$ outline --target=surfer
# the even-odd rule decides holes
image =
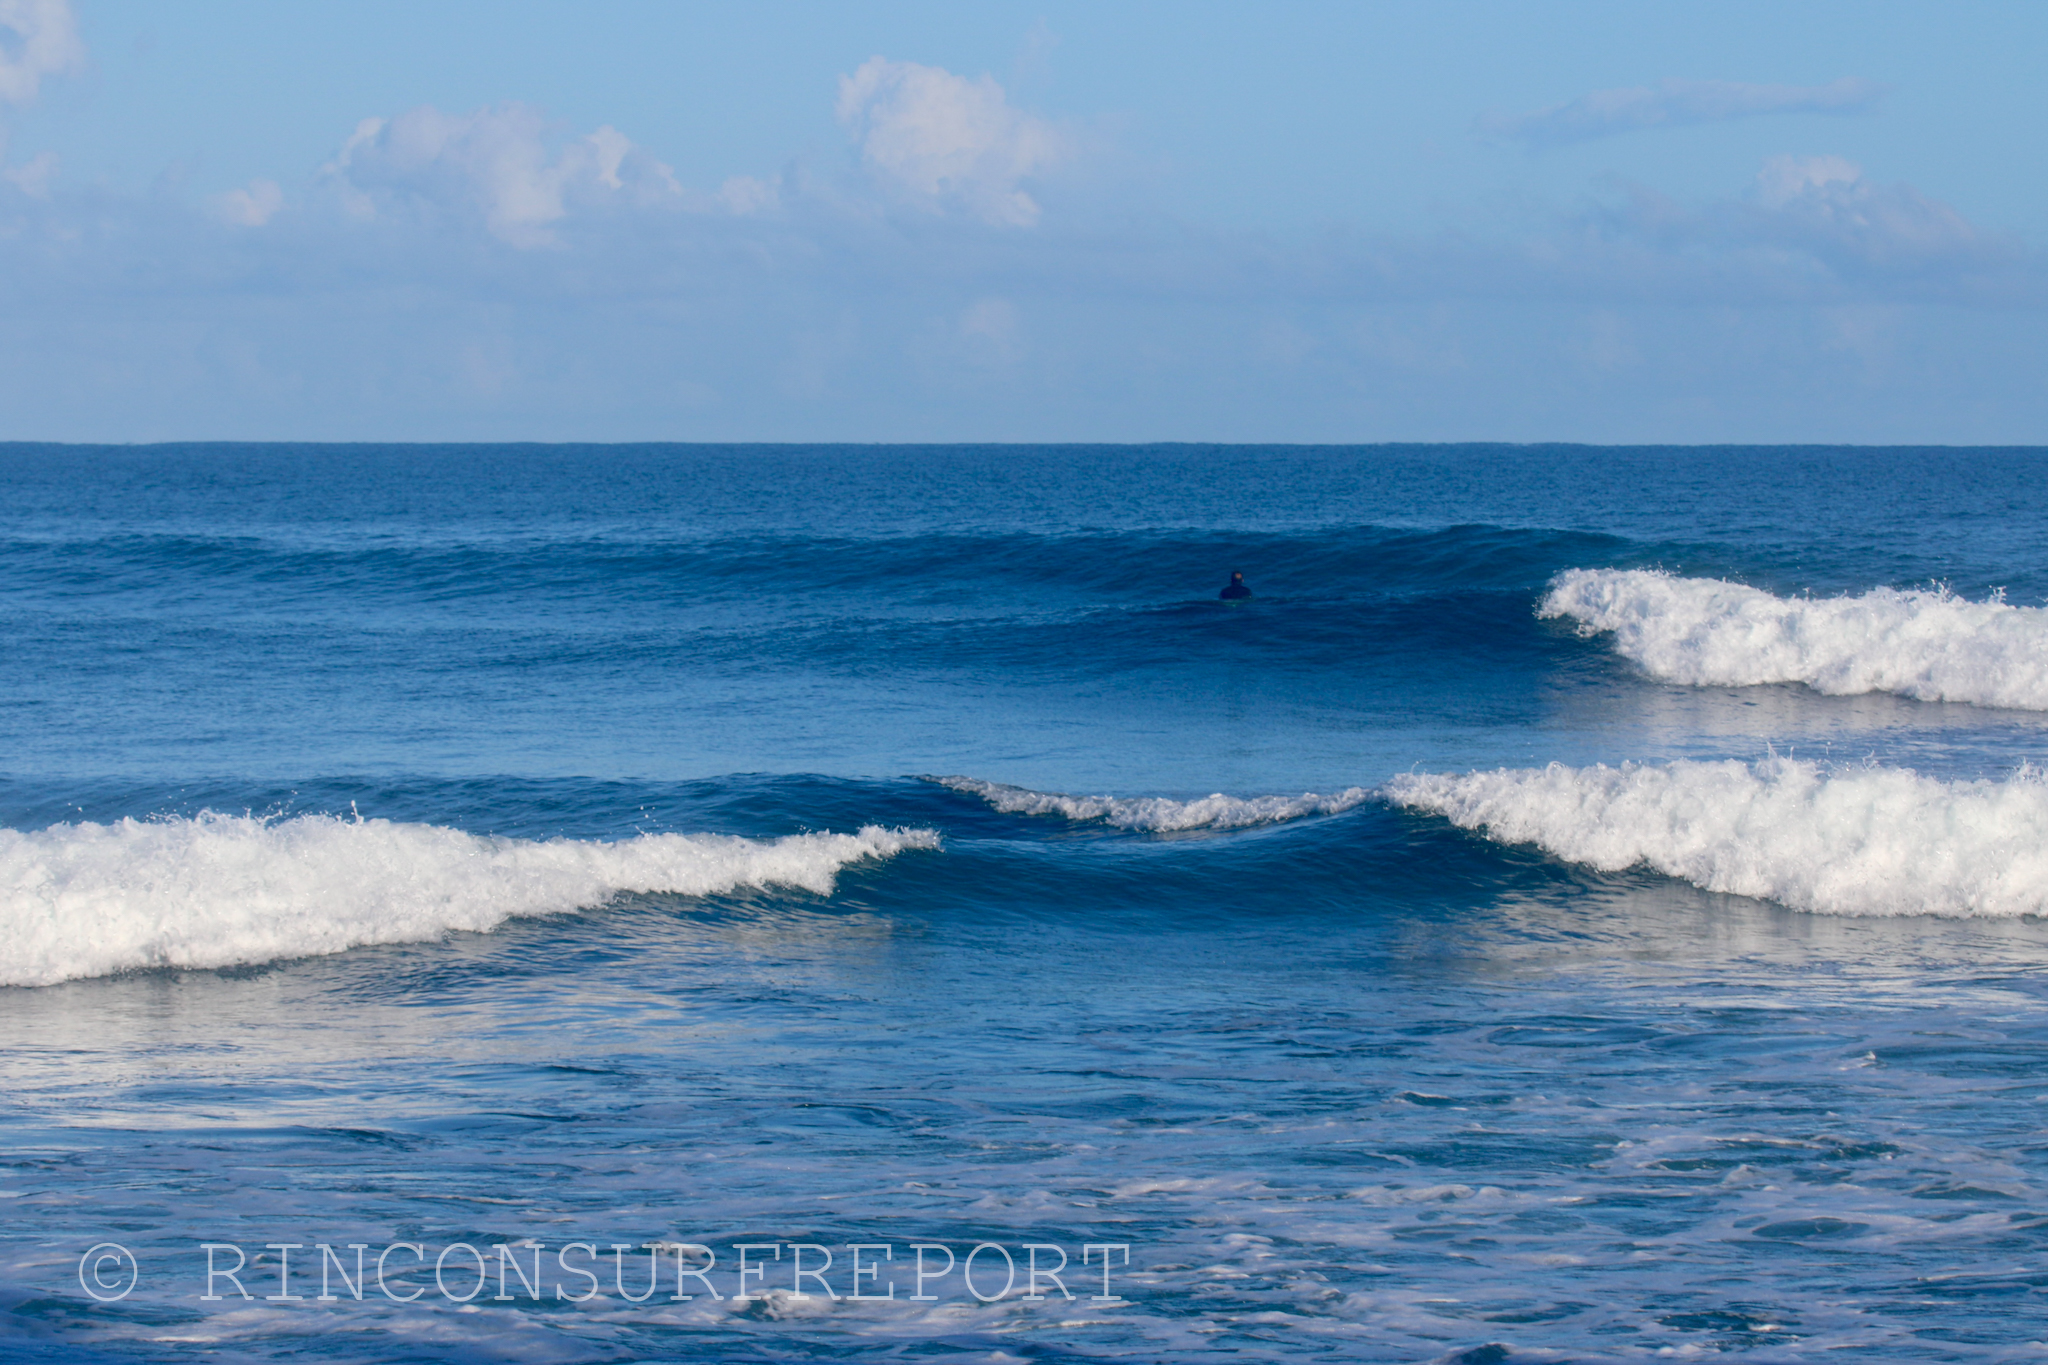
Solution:
[[[1230,576],[1230,581],[1220,594],[1220,600],[1237,600],[1250,599],[1253,595],[1250,589],[1244,584],[1242,572],[1233,571]]]

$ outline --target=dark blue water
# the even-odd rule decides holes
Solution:
[[[2048,710],[1919,700],[1899,689],[1686,685],[1537,612],[1567,569],[1657,570],[1791,601],[1940,585],[2003,614],[2023,674],[2048,599],[2048,452],[1862,449],[0,446],[0,1355],[49,1360],[1979,1360],[2038,1358],[2048,1209]],[[1685,844],[1732,799],[1697,776],[1721,759],[1811,773],[1822,794],[1738,821],[1716,849],[1727,867],[1760,869],[1762,894],[1648,855],[1606,870],[1556,838],[1493,837],[1445,819],[1384,785],[1403,774],[1553,769],[1555,789],[1516,798],[1556,828]],[[1678,797],[1649,816],[1586,796],[1597,764],[1677,774]],[[321,1300],[321,1245],[395,1252],[387,1286]],[[1881,655],[1966,630],[1911,604],[1905,633],[1814,646]],[[913,1245],[987,1253],[914,1299]],[[1801,879],[1872,857],[1823,915]],[[1028,1245],[1072,1264],[1027,1298]],[[80,1283],[80,1256],[118,1244],[104,1283]],[[891,1249],[868,1280],[849,1276],[854,1244]],[[1258,595],[1241,605],[1215,595],[1241,569]]]

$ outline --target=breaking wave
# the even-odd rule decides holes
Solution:
[[[1838,915],[2022,916],[2048,914],[2048,782],[2027,769],[2006,780],[1938,781],[1905,769],[1872,768],[1829,772],[1810,762],[1774,757],[1758,763],[1679,761],[1668,764],[1546,768],[1396,777],[1384,790],[1393,803],[1438,814],[1501,843],[1533,844],[1555,856],[1610,872],[1643,865],[1713,891],[1772,900],[1794,908]]]
[[[1219,793],[1186,802],[1159,797],[1121,798],[1050,793],[960,776],[930,778],[940,785],[981,798],[1000,812],[1036,815],[1057,815],[1075,821],[1099,821],[1113,826],[1157,832],[1237,828],[1346,811],[1373,798],[1371,792],[1356,786],[1332,795],[1269,796],[1240,798]]]
[[[1856,597],[1790,599],[1722,580],[1683,578],[1655,571],[1572,569],[1556,577],[1537,614],[1576,620],[1584,632],[1612,632],[1616,650],[1659,679],[1694,685],[1746,685],[1796,682],[1833,695],[1886,691],[1921,700],[2048,711],[2048,609],[2011,606],[1996,598],[1975,603],[1941,589],[1904,591],[1881,587]]]
[[[865,827],[856,834],[811,833],[766,840],[714,835],[653,834],[613,843],[559,838],[545,841],[478,836],[447,827],[311,815],[277,821],[206,813],[191,819],[68,824],[33,832],[0,830],[0,985],[38,985],[150,967],[212,968],[339,952],[362,945],[430,940],[454,930],[486,931],[514,917],[564,913],[634,891],[700,895],[779,885],[827,895],[846,864],[939,844],[932,831]]]

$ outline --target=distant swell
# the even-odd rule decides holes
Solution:
[[[931,779],[951,789],[981,797],[1000,812],[1058,816],[1077,821],[1100,821],[1114,826],[1160,832],[1243,827],[1344,811],[1371,799],[1372,793],[1357,787],[1332,795],[1270,796],[1240,798],[1217,794],[1185,802],[1157,797],[1125,798],[1048,793],[966,777],[953,776]]]
[[[2048,609],[2009,606],[2001,601],[1971,602],[1944,591],[1902,591],[1881,587],[1857,597],[1787,599],[1721,580],[1680,578],[1659,572],[1573,569],[1558,576],[1538,609],[1541,616],[1574,618],[1587,632],[1613,632],[1615,649],[1658,678],[1694,685],[1744,685],[1797,682],[1836,696],[1884,690],[1917,699],[2048,711]]]
[[[939,843],[932,832],[865,827],[857,834],[804,834],[766,841],[714,835],[651,834],[615,843],[482,837],[438,826],[308,816],[276,821],[209,814],[192,819],[64,825],[30,833],[0,829],[0,985],[37,985],[149,967],[210,968],[337,952],[361,945],[429,940],[453,930],[484,931],[513,917],[568,912],[632,891],[709,895],[747,887],[782,886],[829,894],[841,867]]]
[[[1506,770],[1458,775],[1403,775],[1384,790],[1398,804],[1438,814],[1502,843],[1531,843],[1558,857],[1613,872],[1642,864],[1710,890],[1768,899],[1802,910],[1845,915],[2019,916],[2048,914],[2048,784],[2027,771],[2004,781],[1941,782],[1900,768],[1826,772],[1810,762],[1773,758],[1753,765],[1734,761]]]

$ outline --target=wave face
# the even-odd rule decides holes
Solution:
[[[453,930],[487,931],[511,918],[568,912],[635,891],[699,896],[778,885],[828,895],[846,864],[939,844],[931,831],[865,827],[856,834],[813,833],[763,840],[717,835],[652,834],[618,842],[491,838],[439,826],[311,815],[275,821],[207,813],[193,818],[62,825],[34,832],[0,830],[0,985],[37,985],[153,967],[213,968],[332,953],[363,945],[431,940]]]
[[[1218,793],[1185,802],[1161,797],[1122,798],[1051,793],[961,776],[933,778],[941,786],[980,797],[999,812],[1034,815],[1057,815],[1073,821],[1096,821],[1122,828],[1159,832],[1237,828],[1288,821],[1310,816],[1340,813],[1370,800],[1373,794],[1356,786],[1330,796],[1307,792],[1297,797],[1272,795],[1242,799]]]
[[[1640,570],[1574,569],[1559,575],[1539,607],[1539,616],[1574,619],[1585,631],[1612,633],[1616,650],[1660,679],[1694,685],[1748,685],[1796,682],[1833,696],[1886,691],[1920,700],[2048,711],[2048,609],[2011,606],[1997,599],[1974,603],[1946,591],[1876,589],[1855,597],[1785,599],[1741,584]]]
[[[1772,900],[1794,908],[1837,915],[1923,915],[2005,917],[2048,915],[2048,782],[2028,771],[2003,781],[1938,781],[1901,768],[1828,772],[1811,763],[1776,757],[1752,765],[1736,761],[1501,770],[1460,775],[1404,775],[1387,784],[1386,795],[1400,805],[1434,813],[1501,843],[1533,844],[1558,857],[1609,872],[1644,865],[1712,891]]]

